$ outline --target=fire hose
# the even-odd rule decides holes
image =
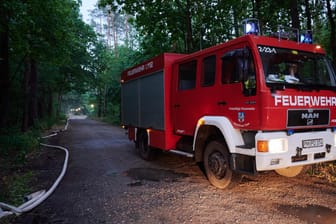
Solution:
[[[33,209],[39,205],[49,197],[55,190],[64,176],[66,172],[68,163],[69,154],[68,150],[64,147],[55,145],[51,145],[42,143],[40,143],[41,146],[63,150],[65,152],[65,156],[62,170],[60,174],[48,191],[42,190],[32,193],[26,196],[25,197],[26,202],[21,205],[17,207],[1,202],[0,203],[0,219],[3,217],[14,214],[19,215],[23,213],[27,212]],[[64,129],[61,130],[50,135],[42,137],[43,139],[51,137],[56,136],[59,132],[67,130],[69,122],[69,118],[64,128]]]

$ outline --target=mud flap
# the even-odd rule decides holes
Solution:
[[[234,154],[236,153],[232,154],[231,153],[230,165],[232,170],[236,172],[237,173],[253,175],[255,175],[257,174],[256,167],[256,161],[254,156],[250,156],[239,154]]]

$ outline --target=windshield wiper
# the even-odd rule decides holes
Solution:
[[[319,91],[320,90],[331,90],[336,91],[336,87],[334,86],[330,86],[318,84],[311,84],[309,85],[304,85],[307,87],[311,88],[311,89]]]
[[[273,82],[271,83],[267,82],[266,84],[271,90],[273,92],[277,90],[284,90],[287,88],[296,89],[302,91],[310,91],[331,90],[336,91],[336,87],[323,85],[313,84],[309,84],[309,85],[302,83],[296,83],[298,84],[289,83],[284,81],[282,82]]]

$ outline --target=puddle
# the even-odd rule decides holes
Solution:
[[[322,206],[318,205],[308,205],[305,207],[294,206],[288,205],[280,205],[278,209],[283,212],[290,215],[297,217],[302,220],[306,221],[309,224],[335,224],[336,222],[336,211],[333,210],[327,207]]]
[[[142,181],[143,180],[159,182],[160,181],[169,182],[173,182],[177,181],[182,178],[188,177],[189,175],[182,173],[177,173],[173,171],[169,170],[158,169],[150,168],[132,168],[127,171],[124,173],[128,176],[136,180]]]

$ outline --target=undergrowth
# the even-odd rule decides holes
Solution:
[[[17,206],[21,205],[24,201],[24,196],[30,193],[31,193],[31,189],[30,184],[31,180],[35,177],[32,171],[26,171],[28,172],[18,173],[13,174],[15,175],[7,176],[3,177],[3,182],[5,189],[4,191],[1,191],[0,196],[0,201],[2,201],[6,200],[6,203],[16,206]]]
[[[67,117],[63,116],[58,118],[45,119],[37,123],[34,128],[26,132],[21,132],[19,128],[9,128],[0,130],[0,201],[17,206],[23,203],[22,199],[27,193],[31,193],[30,184],[34,177],[34,173],[26,168],[28,157],[39,149],[40,137],[42,132],[51,128],[55,124],[65,123]]]
[[[336,184],[336,162],[334,161],[332,162],[320,163],[312,165],[308,172],[309,175],[317,177],[321,179],[324,179],[331,183]]]
[[[1,132],[0,139],[0,168],[5,169],[10,169],[17,166],[24,165],[27,154],[38,148],[39,144],[39,139],[38,141],[39,133],[37,130],[33,130],[22,133],[17,130],[13,129],[8,129]]]

